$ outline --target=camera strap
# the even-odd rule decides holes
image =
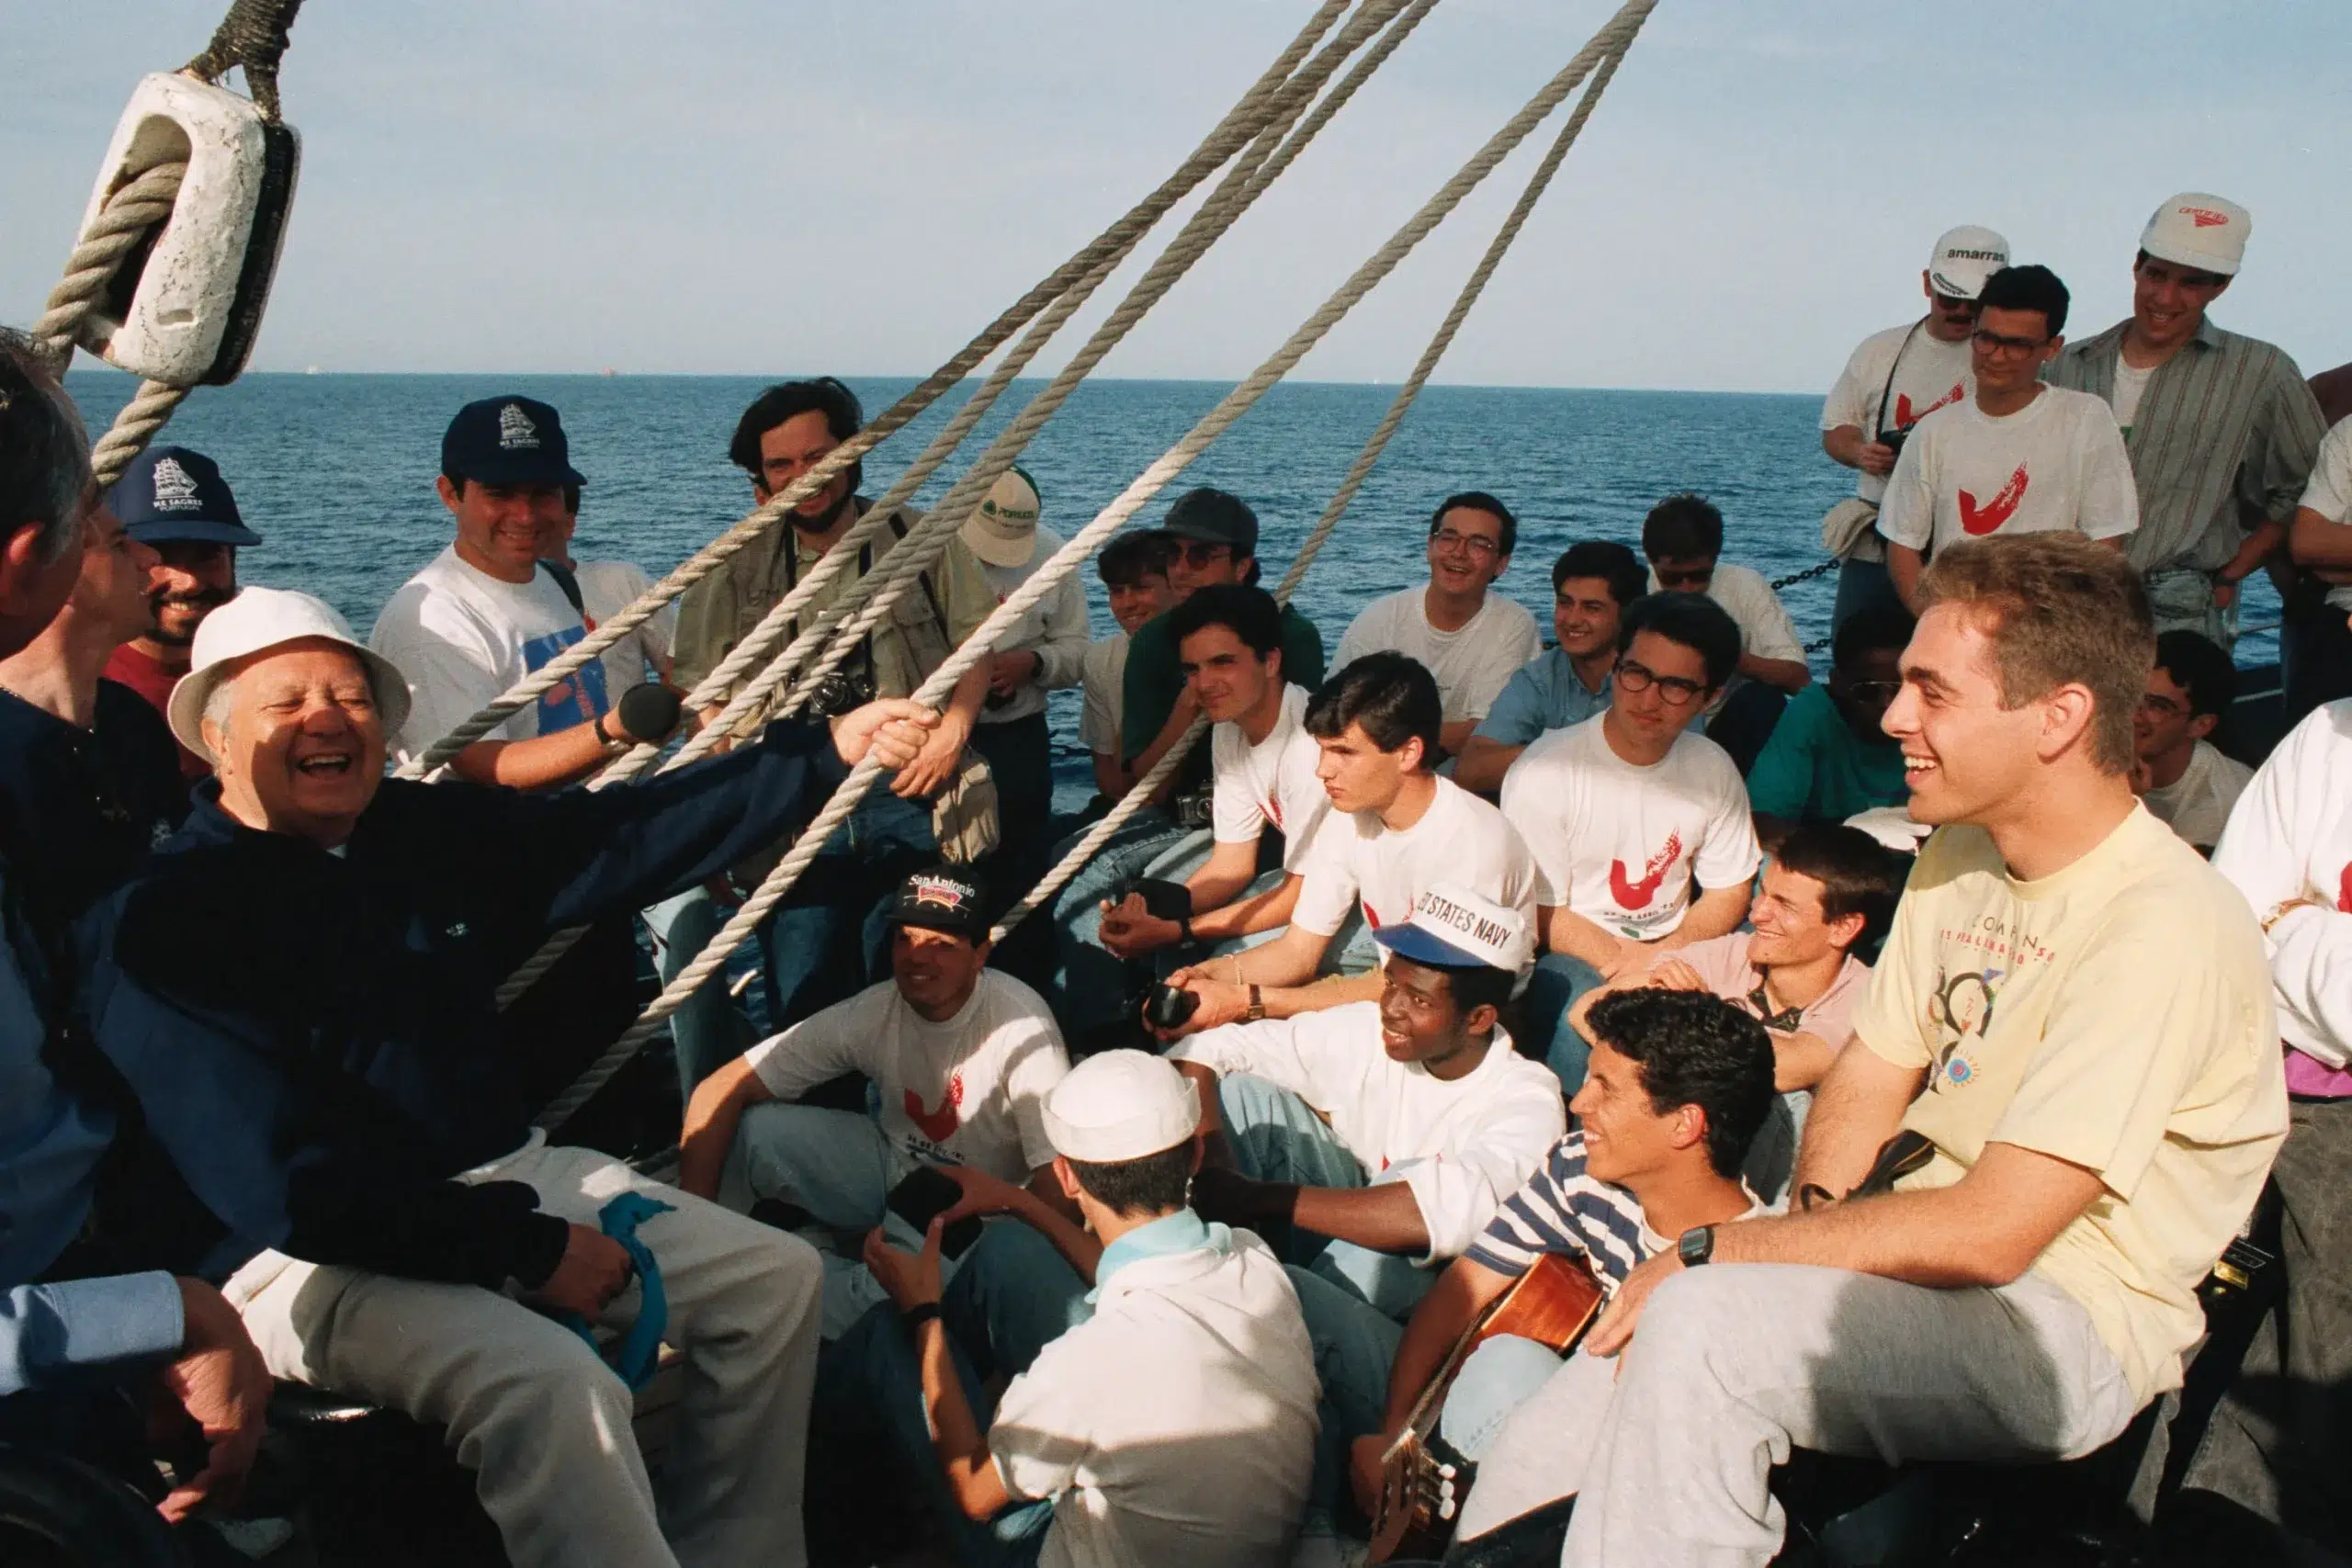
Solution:
[[[1883,445],[1887,410],[1892,402],[1893,386],[1904,355],[1914,339],[1926,323],[1927,317],[1914,322],[1899,345],[1889,369],[1873,418],[1873,442]]]

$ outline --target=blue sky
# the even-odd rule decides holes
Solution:
[[[309,0],[283,80],[288,117],[305,134],[303,182],[258,366],[262,369],[912,373],[925,370],[1171,168],[1310,11],[1294,0]],[[1664,0],[1592,124],[1440,374],[1457,383],[1820,390],[1861,334],[1911,315],[1927,246],[1950,223],[1987,221],[2075,287],[2078,329],[2095,331],[2128,310],[2128,262],[2146,212],[2175,189],[2218,190],[2256,214],[2248,266],[2216,317],[2284,344],[2310,372],[2352,358],[2352,7],[2335,0],[1986,0],[1968,7],[1797,0]],[[1104,367],[1104,374],[1231,378],[1250,368],[1555,68],[1612,7],[1595,0],[1447,0],[1334,127]],[[56,276],[111,127],[137,74],[185,60],[208,36],[220,0],[0,0],[0,320],[28,321]],[[1408,367],[1532,163],[1532,146],[1506,167],[1301,368],[1321,380],[1394,380]]]

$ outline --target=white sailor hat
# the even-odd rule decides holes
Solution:
[[[1048,1143],[1063,1157],[1089,1164],[1118,1163],[1158,1154],[1187,1142],[1197,1131],[1201,1118],[1201,1104],[1193,1086],[1167,1060],[1135,1049],[1114,1049],[1089,1057],[1071,1069],[1047,1095],[1042,1112]]]
[[[348,647],[370,671],[376,705],[388,734],[396,734],[410,712],[410,689],[399,668],[361,643],[340,615],[322,600],[299,592],[254,586],[244,588],[201,621],[193,643],[190,671],[175,684],[166,707],[170,729],[184,746],[210,761],[220,761],[203,739],[201,719],[209,696],[239,661],[296,641],[322,640]]]

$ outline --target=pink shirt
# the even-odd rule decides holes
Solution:
[[[1660,961],[1678,958],[1692,966],[1713,993],[1761,1018],[1763,1011],[1752,998],[1763,977],[1747,961],[1747,950],[1753,932],[1734,932],[1658,955]],[[1820,1037],[1834,1048],[1842,1046],[1851,1032],[1851,1015],[1866,990],[1871,969],[1849,954],[1828,988],[1809,1006],[1800,1010],[1797,1031]]]

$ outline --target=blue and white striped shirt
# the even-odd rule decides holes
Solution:
[[[1510,1276],[1523,1275],[1542,1254],[1579,1253],[1588,1258],[1604,1291],[1611,1294],[1636,1265],[1668,1244],[1645,1225],[1641,1206],[1632,1191],[1588,1175],[1582,1130],[1574,1128],[1554,1145],[1541,1167],[1504,1202],[1465,1256],[1487,1268]]]

